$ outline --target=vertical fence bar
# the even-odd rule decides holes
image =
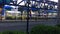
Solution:
[[[57,19],[57,24],[60,24],[59,19],[60,21],[60,0],[58,0],[58,13],[57,17],[58,21]]]
[[[28,7],[27,12],[27,26],[26,33],[29,34],[29,14],[30,8],[29,10],[30,0],[27,0],[27,9]]]

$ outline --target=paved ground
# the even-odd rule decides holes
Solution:
[[[2,21],[4,22],[0,22],[0,31],[11,30],[15,30],[26,31],[26,21],[4,21],[6,22]],[[39,20],[33,21],[29,21],[29,30],[34,26],[39,25],[37,24],[42,24],[49,25],[53,26],[57,24],[57,21],[53,19],[48,20],[44,19],[46,20]]]

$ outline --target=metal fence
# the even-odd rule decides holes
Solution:
[[[15,8],[12,8],[12,10],[7,10],[7,9],[5,9],[5,12],[4,12],[5,14],[2,16],[2,19],[1,19],[2,23],[5,23],[6,22],[6,23],[20,23],[16,25],[19,25],[19,27],[17,29],[19,29],[19,27],[21,27],[21,29],[20,30],[26,31],[27,30],[27,32],[30,31],[31,28],[36,25],[44,24],[44,25],[50,25],[50,26],[53,26],[56,25],[58,21],[58,23],[60,18],[57,17],[59,16],[59,12],[57,6],[58,3],[55,2],[52,2],[52,1],[37,1],[38,0],[32,1],[33,0],[27,1],[27,0],[24,0],[25,5],[24,6],[18,5],[15,6]],[[15,5],[15,4],[12,4],[12,5]],[[27,26],[27,29],[26,29],[26,26]],[[10,5],[11,6],[11,4]],[[17,8],[17,7],[19,7]],[[19,9],[17,10],[17,9]],[[21,25],[21,24],[23,24]],[[22,27],[22,26],[24,26]],[[21,3],[21,2],[20,2]],[[19,3],[18,3],[19,4]],[[26,24],[27,24],[27,25]]]

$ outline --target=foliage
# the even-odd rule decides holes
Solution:
[[[4,32],[0,32],[0,34],[27,34],[25,32],[17,31],[2,31]]]
[[[30,34],[60,34],[60,28],[59,27],[47,26],[43,25],[39,25],[34,27],[33,27],[30,32]]]

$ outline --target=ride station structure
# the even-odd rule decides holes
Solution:
[[[30,1],[26,0],[21,0],[19,3],[18,0],[0,0],[0,7],[4,10],[1,11],[1,15],[3,18],[4,20],[6,13],[5,15],[5,10],[4,9],[5,5],[15,6],[15,9],[18,9],[18,11],[20,11],[22,16],[22,14],[24,14],[26,18],[27,16],[26,17],[27,14],[26,15],[23,13],[27,13],[28,12],[29,14],[30,19],[31,18],[35,17],[42,18],[53,18],[57,17],[57,13],[58,11],[57,6],[58,2],[56,2],[48,0],[28,0]],[[20,5],[23,1],[24,3],[24,5]],[[28,10],[29,8],[29,12]],[[17,7],[18,5],[18,8]]]

